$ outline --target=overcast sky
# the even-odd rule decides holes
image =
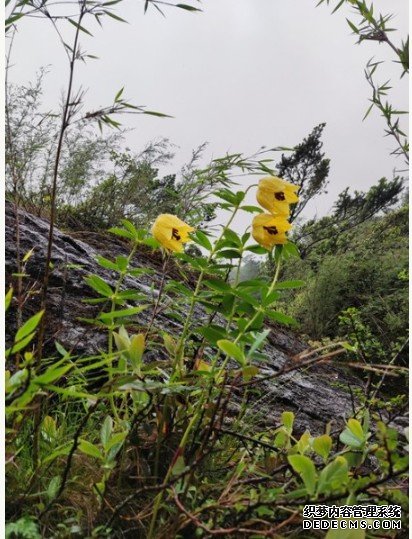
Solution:
[[[94,34],[93,39],[82,33],[82,48],[101,58],[77,67],[75,85],[88,88],[85,111],[111,103],[118,89],[125,85],[124,96],[133,102],[175,116],[172,120],[140,116],[129,117],[123,124],[134,129],[126,138],[131,149],[140,149],[150,140],[165,136],[178,146],[173,172],[190,157],[191,150],[206,140],[210,143],[204,159],[219,157],[228,152],[243,152],[250,155],[262,146],[294,146],[319,123],[326,122],[324,149],[331,162],[329,194],[320,198],[309,209],[309,214],[323,213],[330,208],[338,193],[347,186],[365,190],[383,176],[392,177],[393,168],[405,168],[402,160],[389,156],[395,142],[384,136],[384,123],[375,110],[364,123],[362,118],[368,106],[369,88],[363,74],[365,64],[372,57],[388,60],[377,74],[381,83],[390,77],[395,87],[390,101],[398,108],[407,108],[407,80],[399,81],[400,68],[391,62],[394,53],[384,44],[369,42],[357,46],[344,18],[351,13],[344,8],[333,15],[326,4],[316,8],[317,0],[206,0],[202,3],[203,13],[193,14],[176,9],[166,9],[166,19],[152,9],[143,15],[143,1],[123,0],[116,12],[130,22],[126,25],[106,18],[103,30],[95,24],[88,26]],[[67,61],[53,29],[48,21],[39,19],[24,19],[18,22],[19,30],[15,40],[10,77],[13,82],[24,83],[33,79],[40,66],[50,65],[44,96],[44,108],[56,108],[68,77]],[[391,35],[396,44],[408,33],[408,0],[374,1],[375,10],[396,13],[392,26],[401,30]]]

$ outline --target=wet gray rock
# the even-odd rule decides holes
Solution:
[[[98,274],[112,286],[116,284],[116,274],[99,266],[95,258],[99,254],[111,259],[129,253],[127,243],[114,236],[89,232],[66,233],[55,228],[52,258],[53,267],[50,278],[46,322],[47,330],[45,352],[50,355],[56,355],[54,344],[55,340],[78,356],[95,354],[106,348],[107,336],[105,332],[81,320],[85,318],[93,318],[98,312],[98,306],[84,303],[83,299],[97,297],[83,279],[89,274]],[[352,412],[352,403],[349,386],[356,386],[359,381],[344,369],[327,364],[315,366],[305,370],[296,370],[255,386],[247,392],[253,404],[244,420],[254,425],[261,423],[272,426],[278,424],[281,411],[288,410],[295,411],[297,430],[301,432],[308,428],[313,434],[323,432],[326,423],[330,421],[339,428]],[[33,252],[26,265],[23,285],[26,302],[24,306],[24,319],[39,309],[41,283],[43,278],[48,232],[48,222],[19,209],[18,214],[21,257],[33,248]],[[308,347],[293,333],[281,327],[271,326],[272,330],[265,348],[268,360],[260,366],[262,376],[272,374],[295,363],[295,356]],[[133,261],[134,266],[153,270],[152,274],[126,278],[124,288],[139,290],[154,301],[161,281],[162,260],[159,254],[140,250]],[[6,283],[16,282],[13,275],[17,270],[16,216],[14,205],[6,203],[5,253],[6,257]],[[157,325],[165,331],[178,335],[181,328],[179,321],[161,313],[157,319]],[[12,336],[16,325],[15,305],[6,318],[8,337]],[[138,315],[135,325],[146,325],[151,314],[150,309]],[[207,315],[199,306],[194,313],[195,322],[205,323]],[[182,279],[172,263],[167,271],[166,279]],[[231,404],[232,409],[239,408],[241,397],[238,391]]]

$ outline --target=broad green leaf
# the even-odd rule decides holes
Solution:
[[[288,242],[284,245],[283,244],[282,256],[286,259],[291,257],[295,257],[300,258],[300,254],[298,249],[296,245],[294,243]]]
[[[54,365],[48,368],[44,374],[42,374],[34,379],[35,384],[40,386],[47,385],[59,379],[66,374],[69,370],[73,368],[73,364],[67,364],[69,365],[57,366]]]
[[[244,367],[242,370],[242,374],[243,378],[245,381],[249,381],[252,378],[257,374],[259,373],[259,369],[257,366],[253,365],[251,365]]]
[[[140,368],[143,355],[145,347],[145,335],[141,333],[133,336],[130,340],[130,346],[128,351],[129,353],[130,360],[132,364],[135,369],[139,369]]]
[[[108,415],[103,422],[100,433],[100,439],[102,444],[105,449],[107,445],[111,436],[113,428],[113,421],[112,417]]]
[[[86,283],[98,293],[105,297],[111,297],[113,294],[113,290],[100,276],[96,275],[91,275],[84,278]]]
[[[329,435],[325,434],[318,437],[314,438],[312,445],[313,449],[317,454],[325,459],[327,459],[331,450],[332,446],[332,439]]]
[[[238,235],[233,231],[230,229],[226,229],[224,232],[224,237],[228,240],[232,242],[237,246],[240,247],[242,246],[242,242]]]
[[[241,258],[241,255],[239,251],[234,249],[224,249],[226,250],[219,251],[216,256],[222,258],[230,259],[235,258]]]
[[[353,418],[350,418],[347,423],[348,427],[351,431],[357,438],[362,439],[364,438],[364,432],[362,426],[359,421]]]
[[[345,487],[349,479],[348,474],[348,464],[346,459],[339,455],[334,461],[329,464],[320,472],[317,490],[318,493],[323,493],[328,491],[335,492],[340,490]]]
[[[186,467],[184,459],[182,455],[181,455],[179,456],[178,456],[174,463],[171,471],[172,475],[178,475],[182,473],[185,469]]]
[[[59,476],[54,476],[51,480],[48,486],[46,491],[47,497],[49,501],[54,499],[59,489],[61,482],[61,477]]]
[[[232,291],[230,284],[220,279],[208,279],[204,281],[205,285],[215,290],[223,292]]]
[[[197,244],[205,248],[206,250],[211,251],[213,248],[211,243],[206,234],[200,230],[196,230],[192,235],[192,236]]]
[[[362,447],[365,441],[365,436],[362,427],[358,421],[354,419],[350,419],[345,430],[341,433],[339,438],[342,443],[351,447],[358,448]]]
[[[44,313],[44,310],[41,310],[33,316],[26,321],[23,325],[17,332],[15,336],[15,343],[17,343],[26,337],[33,332],[37,327]]]
[[[129,262],[128,258],[125,256],[117,256],[116,259],[116,263],[121,272],[125,272],[127,270]]]
[[[234,343],[226,339],[222,339],[217,341],[218,347],[226,354],[230,357],[238,361],[241,366],[245,366],[246,363],[244,354],[242,350]]]
[[[253,245],[246,247],[245,251],[249,251],[255,254],[259,254],[263,255],[268,253],[268,250],[259,245],[255,244],[257,245]]]
[[[133,240],[135,237],[134,233],[132,233],[127,230],[123,228],[117,227],[111,227],[113,228],[109,228],[108,231],[118,236]]]
[[[300,475],[304,484],[309,495],[313,495],[315,492],[317,480],[317,474],[315,466],[311,459],[309,457],[302,455],[289,455],[287,458],[294,471]]]
[[[300,454],[305,454],[303,453],[307,452],[310,447],[310,444],[311,436],[309,431],[305,431],[301,436],[295,447]]]
[[[297,323],[295,319],[289,316],[284,314],[277,311],[271,311],[271,310],[266,312],[267,316],[276,321],[286,325],[297,325]]]
[[[289,411],[284,411],[281,415],[281,416],[282,423],[291,434],[291,431],[292,433],[295,416],[293,412]]]
[[[215,345],[218,340],[225,336],[225,330],[222,328],[214,326],[203,326],[205,327],[200,327],[198,331],[206,338],[208,342],[214,345]]]
[[[104,458],[98,447],[94,445],[88,441],[82,439],[79,444],[78,449],[83,453],[94,458],[101,460],[105,459]]]

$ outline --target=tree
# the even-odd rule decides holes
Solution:
[[[282,155],[280,162],[276,166],[277,170],[280,177],[294,184],[299,186],[299,202],[292,208],[291,215],[291,220],[296,219],[301,213],[311,199],[318,195],[324,193],[328,180],[330,159],[329,161],[322,152],[323,143],[321,137],[326,124],[322,123],[315,127],[309,135],[299,144],[294,149],[292,154],[288,156]]]
[[[403,190],[404,178],[396,177],[390,181],[382,177],[377,184],[373,186],[366,192],[355,191],[352,196],[349,192],[349,187],[340,193],[334,205],[331,215],[319,219],[315,218],[308,221],[295,229],[294,240],[298,243],[302,257],[306,258],[315,247],[319,248],[319,244],[326,242],[329,251],[337,244],[341,235],[369,220],[381,212],[388,212],[398,201]]]

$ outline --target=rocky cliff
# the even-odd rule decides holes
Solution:
[[[295,412],[297,430],[304,431],[307,427],[313,434],[323,432],[326,422],[332,421],[332,427],[339,427],[352,412],[352,401],[350,387],[358,386],[358,379],[348,373],[346,369],[336,364],[318,364],[303,369],[296,369],[296,355],[308,348],[294,333],[277,326],[269,326],[271,330],[265,350],[269,361],[260,368],[260,375],[269,375],[283,370],[288,372],[258,385],[259,390],[251,393],[249,398],[255,399],[254,406],[250,407],[254,416],[253,421],[259,420],[267,424],[277,424],[281,411],[290,410]],[[45,352],[50,355],[55,354],[54,341],[56,340],[76,355],[90,355],[106,348],[107,335],[79,319],[92,318],[96,313],[96,306],[84,303],[82,299],[95,297],[93,293],[83,278],[91,273],[100,275],[110,284],[115,285],[115,274],[96,264],[96,256],[100,254],[112,259],[119,254],[128,255],[128,245],[112,235],[83,232],[71,233],[55,230],[46,322],[47,331]],[[39,294],[44,270],[48,228],[48,221],[18,209],[20,257],[32,250],[24,269],[23,290],[25,319],[39,308]],[[161,257],[156,253],[142,249],[135,255],[134,266],[153,269],[152,275],[143,275],[125,280],[125,287],[139,290],[152,300],[156,297],[156,290],[160,283]],[[6,258],[6,284],[15,280],[13,273],[17,272],[16,212],[14,206],[7,202],[6,209],[5,252]],[[181,328],[179,322],[160,314],[158,325],[173,334],[178,334]],[[7,336],[12,336],[16,325],[14,308],[6,318]],[[167,279],[178,277],[177,268],[171,263],[166,275]],[[194,316],[204,320],[205,314],[199,307]],[[237,406],[240,396],[236,395],[232,403],[233,408]],[[148,320],[142,312],[142,323]]]

